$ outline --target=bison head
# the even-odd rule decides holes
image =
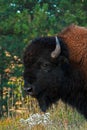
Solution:
[[[36,98],[38,100],[40,107],[43,110],[41,111],[46,111],[49,106],[51,106],[51,104],[57,101],[61,98],[62,86],[66,81],[66,78],[69,77],[70,71],[71,65],[70,67],[69,61],[67,48],[63,43],[62,45],[62,40],[61,42],[60,38],[58,43],[58,39],[54,37],[42,37],[44,38],[39,38],[32,41],[26,48],[24,52],[23,63],[24,61],[24,89],[27,94],[32,96]],[[60,48],[58,44],[60,43],[61,49]]]

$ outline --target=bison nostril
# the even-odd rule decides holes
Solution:
[[[33,88],[31,87],[27,87],[29,88],[24,87],[24,91],[29,95],[33,95],[34,91],[33,93]]]
[[[31,87],[27,88],[24,87],[24,91],[29,92],[33,91],[32,90],[32,88]]]
[[[34,90],[31,88],[27,88],[26,92],[27,91],[28,92],[32,92]]]

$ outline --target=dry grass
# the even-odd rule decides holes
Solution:
[[[83,116],[77,113],[76,110],[73,109],[68,106],[67,106],[61,102],[59,102],[58,105],[54,106],[52,106],[54,107],[48,110],[48,111],[50,114],[50,119],[52,120],[52,124],[48,125],[39,124],[38,126],[38,124],[34,126],[31,129],[28,125],[28,124],[25,125],[21,124],[19,120],[22,118],[26,119],[30,116],[27,113],[23,114],[23,115],[12,118],[5,119],[1,119],[0,124],[0,130],[22,130],[20,129],[25,130],[87,130],[87,123]],[[38,108],[38,113],[40,113],[40,111]],[[34,108],[34,112],[35,114],[35,110]],[[32,109],[31,112],[33,112]],[[37,109],[36,112],[37,114]]]

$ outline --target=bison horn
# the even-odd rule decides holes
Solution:
[[[55,50],[51,53],[51,57],[53,58],[57,58],[60,53],[61,53],[61,49],[59,41],[57,37],[58,36],[55,37],[56,41],[56,46]]]

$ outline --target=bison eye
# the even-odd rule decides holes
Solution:
[[[51,64],[48,63],[45,63],[41,66],[46,67],[47,67]]]
[[[46,72],[50,71],[51,67],[50,68],[50,63],[49,62],[45,62],[41,64],[41,69]]]
[[[43,62],[41,66],[43,67],[47,67],[51,65],[50,64],[49,62],[45,62],[44,63]]]

